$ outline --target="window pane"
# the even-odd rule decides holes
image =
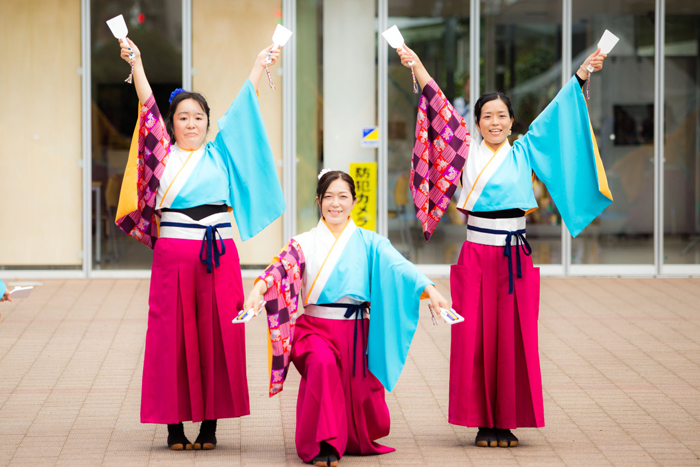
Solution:
[[[607,28],[621,39],[606,61],[604,70],[591,77],[589,108],[591,121],[614,200],[615,201],[572,242],[572,263],[577,264],[653,264],[654,200],[654,27],[654,0],[614,0],[592,3],[587,0],[573,0],[573,19],[572,68],[577,69],[588,55],[596,50],[596,43]]]
[[[676,0],[667,0],[665,24],[665,131],[664,198],[664,263],[669,264],[700,264],[700,122],[698,118],[698,109],[700,105],[700,3]]]
[[[497,91],[504,92],[512,101],[515,118],[510,139],[511,143],[527,132],[529,125],[555,96],[561,86],[561,0],[523,0],[505,2],[481,1],[481,93]],[[527,236],[532,249],[533,262],[540,264],[561,264],[561,217],[546,188],[539,180],[534,179],[533,187],[539,208],[527,216]]]
[[[363,129],[376,126],[377,115],[376,56],[376,0],[297,0],[297,58],[296,69],[297,91],[296,99],[297,173],[296,179],[297,201],[297,232],[306,231],[316,226],[320,217],[315,201],[318,174],[321,168],[350,172],[350,163],[377,162],[377,147],[363,147]]]
[[[388,232],[393,245],[414,263],[429,264],[449,264],[456,263],[460,249],[466,238],[465,217],[455,209],[456,202],[452,203],[429,242],[425,242],[420,223],[417,219],[409,188],[409,177],[419,94],[414,94],[410,71],[401,65],[398,55],[391,49],[389,53],[388,80]],[[398,25],[408,46],[418,54],[428,71],[458,110],[463,109],[468,105],[469,85],[469,2],[454,2],[406,0],[390,0],[388,25]],[[458,192],[453,199],[458,199]]]
[[[193,89],[205,95],[210,108],[211,125],[207,140],[214,140],[219,130],[217,122],[227,111],[248,78],[256,56],[265,47],[269,46],[271,36],[277,24],[283,21],[281,0],[260,1],[246,0],[234,4],[229,0],[193,1],[192,22],[192,47]],[[275,65],[269,68],[275,89],[270,88],[267,76],[264,72],[258,85],[258,103],[272,153],[278,168],[282,168],[282,96],[288,90],[281,74],[290,48],[285,47]],[[282,216],[252,238],[242,243],[235,218],[232,214],[233,238],[237,248],[241,267],[245,269],[264,269],[282,246]],[[282,180],[282,169],[277,173]]]
[[[106,25],[106,20],[123,13],[129,29],[129,36],[141,51],[146,72],[161,112],[166,112],[170,93],[182,84],[182,35],[181,0],[154,0],[147,2],[136,2],[127,10],[122,2],[115,0],[92,0],[91,5],[92,94],[92,189],[93,269],[150,269],[153,251],[119,231],[114,221],[131,139],[137,119],[138,98],[133,85],[123,82],[129,73],[129,65],[119,57],[119,45]]]

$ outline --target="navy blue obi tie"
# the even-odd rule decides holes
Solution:
[[[319,304],[318,306],[333,308],[345,308],[346,310],[344,316],[346,319],[350,319],[354,317],[355,321],[354,331],[353,354],[353,377],[355,376],[356,360],[356,356],[358,325],[361,329],[362,334],[363,364],[363,376],[366,377],[367,365],[366,346],[366,338],[363,320],[365,312],[369,309],[367,302],[359,304],[343,304],[339,303],[325,304]]]
[[[220,266],[219,258],[225,254],[225,245],[224,240],[217,229],[220,228],[230,228],[232,223],[223,223],[207,226],[196,224],[179,223],[178,222],[161,222],[161,227],[177,227],[188,228],[205,229],[205,233],[200,250],[200,259],[207,268],[207,273],[211,273],[213,266],[218,267]],[[217,234],[219,238],[219,244],[216,238]]]
[[[524,235],[527,230],[523,229],[514,231],[498,230],[489,229],[468,225],[467,229],[488,234],[506,235],[504,251],[504,256],[508,257],[509,285],[509,294],[512,294],[514,290],[514,281],[512,265],[512,254],[511,249],[513,237],[514,239],[515,237],[517,278],[522,278],[520,251],[521,247],[525,255],[530,256],[532,252],[532,250]]]

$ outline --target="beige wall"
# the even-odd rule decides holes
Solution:
[[[212,132],[218,131],[215,123],[225,112],[247,78],[258,53],[271,43],[272,34],[279,20],[278,16],[281,9],[281,1],[265,0],[193,0],[193,66],[196,71],[193,77],[193,88],[206,96],[211,108]],[[282,62],[278,62],[271,70],[277,90],[270,90],[265,73],[260,81],[259,90],[261,111],[275,159],[281,167],[282,154],[282,76],[277,74]],[[282,222],[280,218],[254,238],[242,244],[236,231],[235,238],[242,264],[267,264],[279,251],[282,245]],[[280,168],[278,174],[281,180],[282,173]]]
[[[77,70],[80,66],[80,2],[76,0],[1,0],[0,5],[0,87],[3,91],[3,109],[0,122],[0,265],[38,266],[47,265],[81,265],[82,261],[79,254],[82,250],[81,170],[78,165],[81,158],[81,82]]]

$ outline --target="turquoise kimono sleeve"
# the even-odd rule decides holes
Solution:
[[[522,154],[526,157],[538,178],[544,183],[552,197],[569,231],[575,237],[613,201],[590,122],[586,101],[577,79],[573,77],[560,91],[554,99],[532,123],[526,135],[513,143],[513,150],[517,156]]]
[[[6,285],[1,279],[0,282],[0,296],[1,298],[4,294],[6,290]]]
[[[224,116],[218,120],[219,132],[214,140],[212,149],[218,152],[226,165],[229,175],[229,199],[241,237],[243,241],[250,239],[282,215],[286,207],[276,167],[261,115],[256,91],[251,82],[247,79],[245,84]]]
[[[377,377],[387,390],[392,391],[403,369],[411,343],[417,327],[420,297],[425,287],[432,282],[397,251],[385,237],[369,232],[365,237],[370,255],[370,294],[371,312],[367,350],[369,370]]]

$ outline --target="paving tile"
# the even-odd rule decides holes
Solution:
[[[407,364],[396,388],[385,396],[392,418],[391,434],[378,442],[397,448],[396,452],[380,456],[344,456],[342,466],[416,465],[591,466],[700,465],[700,308],[700,279],[656,280],[652,279],[546,278],[542,280],[542,299],[539,324],[546,428],[516,431],[522,443],[515,449],[486,449],[473,446],[476,429],[448,425],[450,327],[433,325],[422,313]],[[292,369],[282,394],[271,399],[267,397],[265,322],[259,318],[247,325],[248,371],[252,416],[219,422],[219,448],[210,452],[170,452],[165,445],[166,427],[139,424],[140,391],[149,286],[148,280],[52,280],[37,289],[30,302],[4,304],[0,333],[0,465],[113,466],[193,466],[304,465],[297,456],[294,443],[296,395],[301,377]],[[435,283],[449,296],[449,280],[440,277]],[[186,424],[186,433],[196,438],[198,424]],[[251,288],[252,280],[244,280],[244,290]]]

